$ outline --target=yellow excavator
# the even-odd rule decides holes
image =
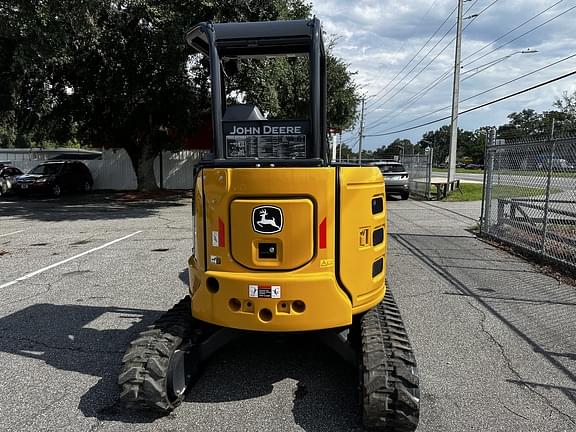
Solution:
[[[386,285],[387,221],[384,180],[377,167],[347,166],[330,162],[327,139],[327,70],[320,21],[315,18],[310,20],[230,23],[199,23],[186,34],[187,43],[209,60],[213,135],[212,156],[201,162],[197,170],[193,203],[195,232],[193,254],[189,259],[189,294],[146,331],[139,334],[126,350],[119,379],[121,401],[130,407],[170,412],[182,402],[204,362],[217,350],[246,331],[269,332],[313,332],[336,353],[358,369],[363,426],[370,431],[414,431],[419,419],[419,385],[415,359],[398,308]],[[225,66],[231,62],[255,61],[279,57],[298,57],[307,64],[309,73],[308,119],[268,120],[254,104],[230,103]]]

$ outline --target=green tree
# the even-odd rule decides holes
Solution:
[[[561,112],[566,114],[572,118],[572,120],[576,120],[576,90],[571,94],[566,93],[568,92],[564,92],[561,98],[557,99],[554,103],[553,106],[559,109]]]
[[[433,163],[444,163],[448,160],[450,135],[450,126],[445,125],[434,131],[428,131],[424,133],[421,141],[417,143],[418,147],[423,150],[429,145],[422,140],[432,143],[434,150],[434,159]]]
[[[457,160],[470,160],[474,163],[482,163],[484,156],[484,148],[485,142],[484,133],[481,129],[474,131],[467,131],[462,129],[458,129]],[[450,128],[447,124],[434,131],[427,131],[417,145],[421,152],[430,144],[434,149],[434,164],[448,163],[449,154]]]
[[[245,60],[240,63],[238,74],[231,81],[229,91],[234,94],[241,93],[245,95],[247,101],[256,104],[272,118],[283,119],[307,118],[309,114],[309,64],[307,59],[299,57],[293,58],[276,58],[257,61],[253,60]],[[329,127],[338,128],[342,130],[348,129],[354,124],[360,99],[357,86],[353,80],[353,73],[348,72],[348,65],[332,54],[333,44],[329,43],[326,48],[327,73],[328,77],[327,87],[327,119]]]
[[[10,3],[0,2],[0,22],[8,24],[0,29],[0,53],[5,53],[0,74],[8,79],[0,88],[0,140],[1,145],[31,145],[51,141],[62,143],[74,139],[90,145],[124,147],[128,151],[137,173],[139,188],[154,188],[153,159],[161,149],[178,149],[182,139],[198,130],[209,111],[209,86],[206,67],[183,41],[183,33],[199,21],[251,21],[304,18],[310,15],[311,6],[303,0],[164,0],[122,0],[115,2],[100,0],[48,0],[41,2],[16,0]],[[339,103],[330,115],[334,126],[348,127],[353,121],[355,110],[355,88],[351,81],[345,81],[346,67],[339,59],[329,59],[330,69],[334,79],[330,97],[337,101],[335,86],[348,85],[342,94],[353,102]],[[263,79],[261,88],[279,88],[273,78],[284,80],[294,78],[281,74]],[[255,95],[255,103],[272,106],[266,98],[269,93],[263,91]],[[277,97],[277,106],[284,108],[290,96],[280,90]]]
[[[554,111],[544,114],[552,115],[554,116],[555,124],[555,129],[560,134],[567,134],[574,135],[576,132],[576,90],[571,95],[566,92],[558,99],[554,102],[553,106],[555,107],[560,111]]]
[[[351,147],[347,144],[342,144],[342,148],[338,150],[338,157],[343,161],[345,161],[356,158],[357,155],[353,152]]]
[[[415,154],[414,153],[416,149],[409,139],[395,139],[394,141],[386,146],[382,146],[374,151],[374,159],[389,159],[395,156]]]
[[[546,129],[546,126],[543,121],[542,115],[531,109],[525,109],[520,112],[514,112],[508,115],[509,122],[507,124],[503,125],[498,128],[498,137],[505,139],[514,139],[541,136]]]
[[[546,111],[539,113],[532,109],[525,109],[518,113],[514,112],[508,115],[509,123],[499,126],[497,134],[499,138],[511,140],[518,139],[546,139],[559,133],[573,132],[576,128],[576,118],[572,113],[574,101],[572,101],[571,97],[565,94],[563,98],[556,101],[554,105],[560,108],[560,111]]]

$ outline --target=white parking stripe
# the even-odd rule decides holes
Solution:
[[[25,230],[21,230],[17,231],[9,233],[4,234],[0,234],[0,237],[3,237],[19,233],[24,231]]]
[[[49,270],[81,257],[112,245],[116,243],[127,239],[143,231],[138,231],[123,237],[112,241],[98,247],[89,250],[82,253],[66,259],[41,269],[25,275],[10,282],[0,285],[0,289],[8,287],[13,285],[17,283],[28,279]]]

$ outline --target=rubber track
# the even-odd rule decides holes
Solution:
[[[132,341],[122,360],[122,368],[118,381],[120,388],[120,400],[130,408],[151,409],[165,413],[172,411],[182,402],[184,395],[175,400],[170,398],[166,390],[166,378],[171,355],[184,343],[193,337],[194,322],[191,316],[191,302],[190,297],[186,296],[145,331],[139,334],[136,339]]]
[[[368,431],[411,432],[417,428],[419,417],[419,381],[416,363],[398,308],[388,288],[384,299],[377,307],[367,312],[361,319],[362,366],[363,424]]]

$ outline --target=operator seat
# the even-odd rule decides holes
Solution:
[[[235,104],[228,106],[223,116],[223,121],[261,121],[266,119],[261,112],[258,107],[252,104]]]

